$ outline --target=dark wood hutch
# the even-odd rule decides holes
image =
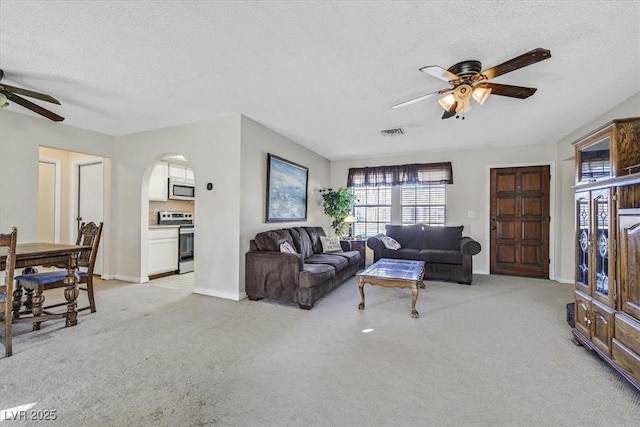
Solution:
[[[610,122],[575,142],[576,174],[575,178],[576,222],[575,326],[572,331],[576,341],[594,351],[640,391],[640,117],[614,120]]]

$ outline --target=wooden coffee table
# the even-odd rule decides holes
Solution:
[[[382,258],[359,274],[359,284],[358,284],[361,300],[358,308],[363,311],[365,307],[364,283],[388,287],[411,288],[412,293],[411,316],[415,318],[420,317],[415,307],[418,295],[418,287],[423,288],[425,287],[422,281],[424,274],[425,263],[421,261]]]

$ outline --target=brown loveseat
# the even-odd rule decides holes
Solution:
[[[326,236],[322,227],[295,227],[258,233],[250,242],[250,249],[245,256],[245,290],[250,300],[269,298],[299,303],[300,308],[311,309],[318,299],[356,273],[360,262],[360,252],[354,251],[338,251],[324,254],[320,236]],[[285,253],[280,251],[280,245],[285,242],[291,244],[298,253]]]
[[[481,245],[470,237],[462,236],[463,226],[454,227],[440,226],[428,226],[419,224],[406,226],[394,225],[386,225],[386,236],[391,237],[401,245],[399,249],[388,249],[383,242],[384,233],[367,239],[367,246],[373,250],[374,261],[385,258],[420,260],[425,262],[425,279],[452,281],[467,284],[471,284],[473,280],[472,256],[478,254],[481,249]]]

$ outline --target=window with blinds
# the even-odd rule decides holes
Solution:
[[[392,186],[376,186],[374,187],[354,187],[353,191],[358,199],[354,206],[354,216],[358,219],[354,226],[353,236],[358,236],[367,237],[386,232],[385,225],[391,223],[391,200]]]
[[[581,179],[584,180],[604,178],[611,177],[610,151],[608,150],[588,151],[583,151],[581,155]]]
[[[416,224],[418,223],[423,224],[443,226],[446,220],[446,185],[403,185],[401,188],[401,216],[403,225]]]

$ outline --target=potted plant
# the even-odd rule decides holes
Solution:
[[[333,219],[331,227],[337,236],[342,236],[345,223],[345,218],[350,215],[354,204],[357,200],[357,197],[347,188],[342,188],[335,190],[331,188],[326,188],[324,189],[320,189],[319,191],[323,200],[324,213]]]

